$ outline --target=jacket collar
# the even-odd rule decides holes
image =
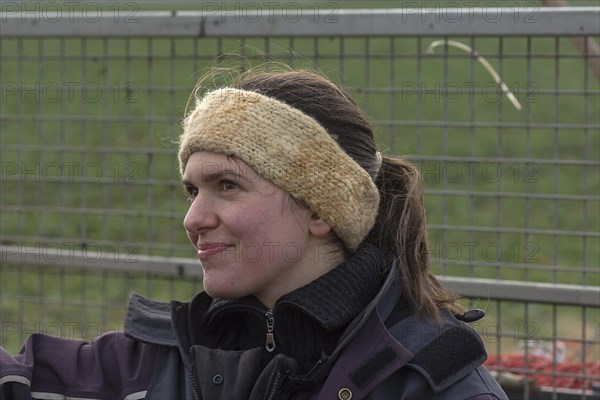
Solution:
[[[129,338],[151,344],[167,346],[175,346],[177,345],[171,322],[171,304],[150,300],[136,293],[132,293],[129,299],[126,316],[124,324],[124,332]]]
[[[376,246],[369,244],[364,244],[346,261],[314,281],[283,296],[276,303],[272,311],[276,314],[281,314],[285,310],[291,308],[301,311],[305,315],[313,319],[327,331],[332,331],[344,328],[367,306],[380,290],[385,277],[383,272],[386,261],[383,254]],[[248,296],[240,299],[214,299],[206,312],[206,326],[214,325],[223,311],[231,312],[237,309],[242,312],[252,309],[263,314],[268,310],[254,296]]]

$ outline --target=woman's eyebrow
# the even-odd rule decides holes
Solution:
[[[201,179],[203,183],[208,183],[216,181],[222,179],[226,177],[233,178],[248,180],[248,178],[238,170],[232,169],[227,168],[218,170],[211,168],[206,168],[205,171],[209,169],[209,172],[202,173]],[[183,178],[181,182],[183,186],[193,186],[192,180],[196,179]]]
[[[240,179],[247,179],[243,175],[239,173],[239,171],[228,169],[224,169],[222,170],[216,171],[203,174],[202,179],[203,182],[208,183],[222,179],[225,177],[232,177]]]

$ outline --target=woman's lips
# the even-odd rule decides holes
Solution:
[[[203,245],[198,248],[198,257],[201,261],[205,261],[211,256],[218,254],[232,246],[224,244],[211,244],[209,245]]]

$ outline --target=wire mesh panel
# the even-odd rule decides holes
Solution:
[[[314,68],[347,87],[364,110],[374,119],[379,146],[386,155],[407,157],[419,166],[424,182],[432,266],[435,273],[450,277],[579,285],[596,288],[600,282],[600,158],[600,86],[593,62],[598,30],[579,36],[546,33],[501,35],[484,31],[469,33],[467,17],[439,35],[431,31],[427,18],[410,33],[361,35],[343,33],[343,12],[319,14],[319,21],[338,16],[337,25],[313,22],[310,32],[264,36],[235,33],[198,36],[184,31],[186,14],[156,16],[155,28],[162,33],[134,33],[124,25],[86,25],[100,33],[9,34],[0,39],[2,74],[1,150],[2,266],[0,270],[2,345],[15,352],[29,333],[40,332],[91,339],[98,333],[120,328],[127,297],[132,290],[159,300],[188,299],[201,288],[201,273],[181,224],[187,205],[179,181],[176,153],[179,125],[195,82],[212,66],[226,66],[238,70],[284,65]],[[599,308],[586,303],[562,305],[560,299],[531,302],[473,296],[472,305],[488,310],[488,318],[477,327],[494,357],[487,361],[495,370],[534,374],[532,353],[550,356],[550,374],[544,382],[525,382],[524,395],[535,385],[558,387],[563,377],[584,380],[580,387],[589,387],[594,371],[584,369],[589,361],[598,361]],[[510,21],[539,18],[536,8],[506,12]],[[380,22],[378,14],[361,13],[361,25],[396,29]],[[557,354],[583,366],[583,371],[562,371],[559,360],[551,357]],[[515,352],[524,353],[523,364],[515,366],[501,356]],[[424,16],[407,9],[399,18],[421,21]],[[579,24],[574,12],[565,9],[559,18]],[[67,30],[79,25],[58,22],[50,28]],[[179,27],[170,34],[160,31],[161,24]],[[221,29],[219,24],[205,24],[206,29]],[[133,16],[143,27],[143,15]]]
[[[477,322],[473,326],[481,335],[492,354],[485,363],[488,369],[492,371],[511,399],[528,398],[535,399],[556,398],[560,399],[583,398],[595,399],[599,394],[591,390],[597,383],[600,371],[598,346],[599,332],[597,321],[597,309],[586,307],[572,307],[564,305],[532,303],[494,301],[489,304],[489,311],[498,317],[495,321]]]

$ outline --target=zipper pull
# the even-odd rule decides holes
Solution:
[[[274,326],[274,318],[272,310],[268,310],[265,314],[267,324],[267,328],[265,348],[267,352],[273,352],[275,348],[274,333],[273,334]]]

